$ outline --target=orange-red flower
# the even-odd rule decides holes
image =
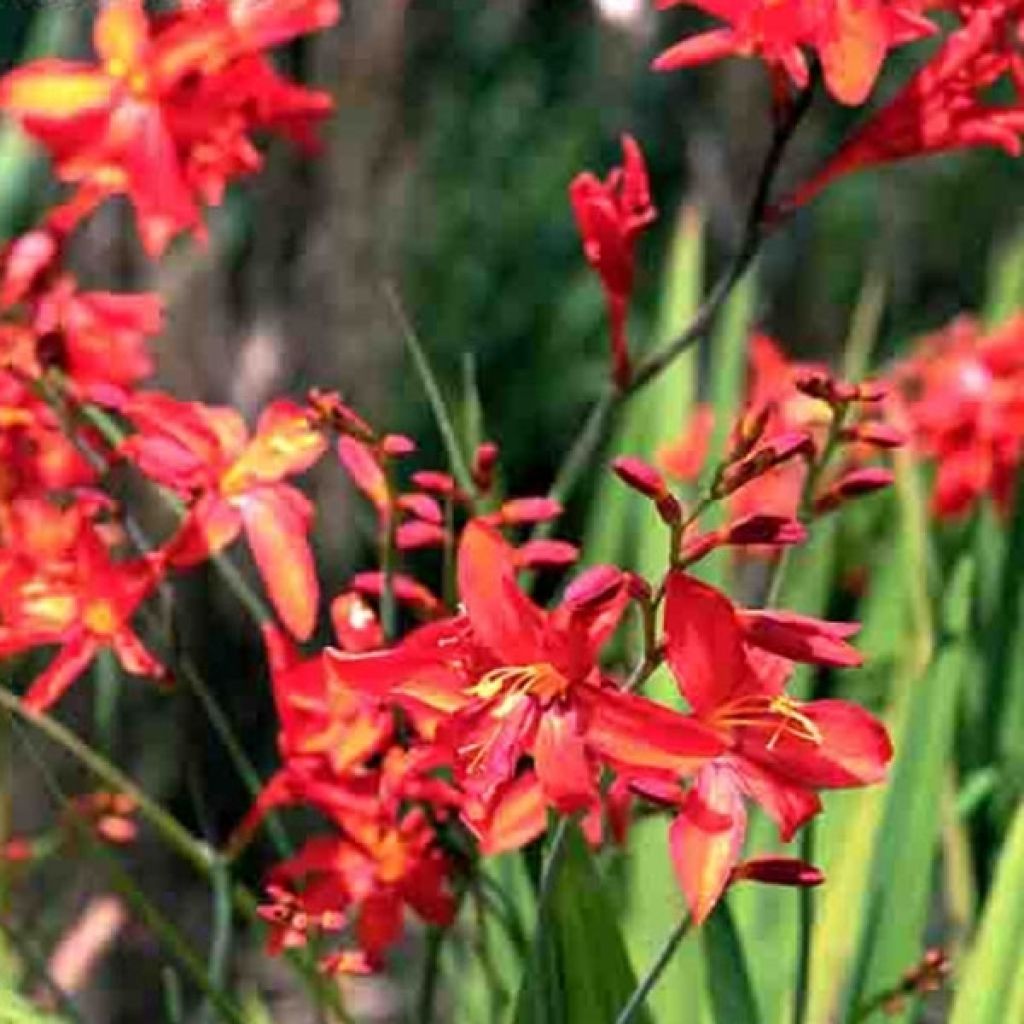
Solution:
[[[139,0],[107,0],[96,18],[92,37],[98,63],[45,58],[13,70],[0,83],[0,107],[17,117],[25,129],[49,150],[60,178],[90,193],[127,195],[134,206],[146,251],[157,256],[181,230],[202,231],[198,201],[218,202],[226,181],[259,168],[260,158],[247,135],[253,128],[271,128],[308,142],[308,123],[331,108],[328,97],[282,81],[262,53],[263,49],[329,23],[338,16],[335,2],[288,3],[285,7],[248,0],[230,0],[186,6],[171,14],[150,18]]]
[[[1012,500],[1014,484],[1024,453],[1024,316],[1018,316],[988,334],[972,318],[960,318],[941,331],[924,339],[908,361],[896,373],[906,400],[906,412],[914,444],[922,454],[934,461],[936,474],[932,504],[937,516],[958,517],[970,509],[982,494],[990,494],[1004,511]]]
[[[652,204],[646,167],[641,149],[634,139],[627,135],[622,138],[623,165],[614,169],[604,182],[588,171],[577,175],[570,185],[570,198],[582,239],[586,258],[600,278],[605,293],[611,330],[613,377],[619,388],[629,384],[631,368],[626,331],[628,308],[634,285],[635,265],[634,247],[637,235],[656,218],[656,210]]]
[[[850,663],[844,640],[849,627],[776,614],[769,631],[745,621],[723,594],[683,573],[672,572],[667,583],[665,621],[667,658],[675,678],[698,719],[727,739],[727,751],[702,766],[686,795],[657,784],[650,793],[681,808],[669,831],[673,863],[696,921],[706,919],[741,858],[747,818],[744,800],[753,799],[772,817],[785,841],[820,808],[816,790],[867,785],[883,778],[892,752],[885,728],[860,707],[841,700],[794,701],[783,691],[791,663],[764,648],[818,664]]]
[[[598,802],[597,764],[683,774],[724,749],[716,733],[669,709],[621,691],[605,679],[597,662],[599,652],[617,625],[628,598],[623,573],[607,567],[591,570],[569,588],[561,605],[549,612],[534,604],[516,584],[516,554],[491,525],[475,520],[463,532],[458,559],[459,592],[465,615],[420,628],[391,651],[357,657],[328,651],[330,670],[347,685],[395,701],[413,713],[427,707],[441,716],[435,739],[452,751],[457,780],[470,799],[464,809],[467,823],[495,849],[512,845],[496,824],[503,821],[517,835],[529,835],[539,820],[536,782],[544,802],[566,813],[591,808]],[[528,781],[523,781],[525,758],[529,758]]]
[[[656,70],[673,70],[731,56],[760,56],[772,69],[781,68],[798,87],[807,87],[810,71],[804,50],[814,50],[821,61],[825,82],[831,94],[842,103],[858,106],[867,99],[890,49],[934,32],[934,26],[920,15],[924,4],[916,0],[659,0],[658,7],[665,9],[687,2],[728,24],[679,42],[655,59]]]
[[[160,393],[140,393],[133,397],[123,410],[138,430],[122,444],[122,450],[150,478],[192,501],[188,517],[167,551],[173,565],[193,565],[219,552],[244,531],[274,607],[289,630],[302,640],[309,636],[315,623],[319,590],[308,538],[313,512],[311,504],[299,490],[284,482],[284,478],[307,470],[324,452],[327,443],[304,409],[284,400],[273,403],[263,413],[251,440],[241,416],[232,409],[178,401]]]
[[[865,168],[908,158],[979,145],[997,146],[1014,156],[1020,155],[1024,133],[1024,73],[1021,69],[1020,22],[1024,12],[1023,0],[994,0],[976,5],[960,5],[966,23],[950,34],[940,49],[883,109],[870,118],[823,168],[784,205],[790,207],[808,202],[835,179]],[[1008,100],[991,98],[994,88],[1005,83]]]
[[[41,646],[61,646],[47,667],[33,682],[23,700],[34,710],[45,710],[58,701],[102,649],[111,649],[127,672],[163,680],[167,671],[133,631],[131,621],[140,605],[155,589],[163,573],[163,560],[158,556],[115,563],[96,528],[74,506],[67,513],[48,512],[42,504],[33,504],[33,510],[43,521],[20,521],[20,530],[13,534],[9,520],[3,536],[5,550],[0,565],[0,655],[10,655]]]

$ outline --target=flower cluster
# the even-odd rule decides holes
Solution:
[[[923,339],[897,373],[905,403],[906,415],[915,447],[936,465],[932,508],[940,518],[960,517],[984,495],[990,495],[1005,512],[1011,505],[1015,481],[1024,455],[1024,318],[1018,316],[988,333],[972,318],[960,318],[941,331]]]
[[[886,405],[887,385],[878,382],[854,386],[832,380],[822,365],[789,361],[776,341],[761,333],[750,338],[745,408],[731,432],[726,459],[711,486],[713,493],[727,499],[731,516],[738,520],[759,515],[806,520],[833,510],[846,501],[887,486],[892,480],[891,471],[873,461],[877,453],[901,446],[905,440]],[[670,478],[690,484],[698,479],[707,460],[714,422],[711,408],[701,405],[679,439],[662,447],[657,454],[659,466]],[[839,467],[832,464],[841,455]]]

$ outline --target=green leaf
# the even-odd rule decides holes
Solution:
[[[943,611],[944,642],[927,674],[905,690],[894,733],[896,756],[891,772],[865,889],[857,948],[841,1018],[845,1019],[874,995],[897,984],[902,973],[919,960],[924,946],[924,930],[933,899],[933,867],[939,845],[942,804],[953,747],[958,691],[968,663],[969,647],[966,636],[974,560],[969,554],[959,561],[949,585]],[[909,1021],[914,1009],[909,1005],[893,1019]]]
[[[758,1024],[761,1020],[740,938],[727,901],[723,899],[700,931],[701,944],[707,965],[707,983],[716,1024]]]
[[[1020,953],[1024,948],[1024,901],[1020,898],[1024,885],[1024,804],[1018,809],[998,862],[995,878],[975,943],[959,979],[949,1024],[1003,1024],[1020,1020],[1024,1005],[1024,958]]]
[[[989,328],[996,326],[1024,308],[1024,229],[1021,229],[996,251],[989,274],[987,296],[982,319]]]
[[[515,1024],[612,1024],[637,985],[604,882],[577,827],[571,827],[552,883],[549,906],[539,920],[533,948],[526,965],[514,1017]],[[650,1024],[650,1017],[642,1009],[634,1019],[640,1024]]]

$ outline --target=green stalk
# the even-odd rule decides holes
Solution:
[[[7,713],[7,721],[23,721],[61,747],[87,768],[109,788],[131,797],[137,804],[139,813],[181,857],[194,866],[204,877],[208,877],[218,856],[206,843],[199,840],[113,764],[76,736],[58,721],[47,714],[27,709],[17,696],[0,687],[0,707]]]
[[[656,985],[679,945],[689,930],[692,920],[688,915],[683,917],[669,935],[654,962],[629,999],[615,1020],[615,1024],[630,1024],[643,1006]]]

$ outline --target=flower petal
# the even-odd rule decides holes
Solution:
[[[668,661],[684,696],[699,715],[706,714],[723,704],[753,678],[744,653],[742,632],[733,605],[726,596],[714,588],[682,572],[674,571],[668,577],[665,607],[666,652]]]
[[[288,629],[300,640],[308,639],[315,624],[319,595],[315,566],[307,537],[311,513],[308,503],[299,492],[284,484],[254,489],[235,501],[235,506],[241,514],[248,542],[275,609]]]
[[[519,588],[515,579],[515,552],[494,528],[477,520],[469,523],[463,532],[458,552],[458,588],[475,634],[483,645],[488,648],[498,661],[507,664],[529,664],[544,660],[543,636],[545,615]]]
[[[687,797],[681,812],[670,826],[669,839],[672,862],[695,923],[699,926],[707,918],[728,884],[733,867],[739,863],[746,829],[747,816],[735,777],[730,769],[712,764],[702,769]]]

